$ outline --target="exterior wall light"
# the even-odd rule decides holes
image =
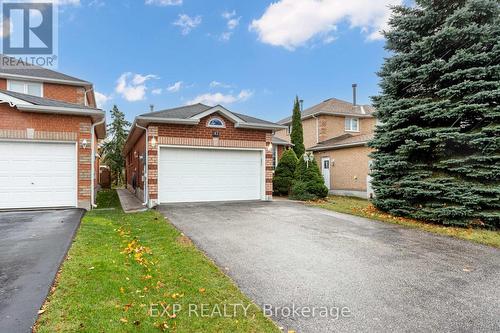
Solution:
[[[267,147],[267,149],[269,152],[272,151],[273,147],[273,145],[271,142]]]
[[[154,149],[156,146],[157,142],[155,138],[153,137],[151,140],[151,145]]]
[[[88,144],[87,140],[85,139],[83,139],[81,143],[82,148],[85,149],[87,148]]]

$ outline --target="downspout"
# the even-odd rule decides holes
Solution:
[[[148,156],[148,148],[149,142],[148,133],[148,129],[139,125],[136,122],[136,127],[137,127],[144,130],[146,138],[145,139],[146,144],[145,146],[146,150],[145,161],[144,160],[145,165],[145,169],[144,182],[143,181],[144,187],[144,200],[143,205],[147,206],[148,204],[149,193],[148,188],[148,178],[149,170],[148,163],[149,165]]]
[[[106,118],[104,116],[103,119],[100,121],[96,123],[92,124],[91,129],[91,208],[95,208],[96,207],[95,200],[95,179],[94,181],[95,175],[95,155],[96,155],[94,142],[95,132],[95,127],[104,123],[105,123]]]

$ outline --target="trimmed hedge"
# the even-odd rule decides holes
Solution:
[[[297,165],[298,161],[297,157],[295,153],[292,149],[288,149],[283,152],[283,154],[276,167],[273,179],[273,190],[275,194],[282,195],[288,195],[290,191],[294,177],[295,170]]]

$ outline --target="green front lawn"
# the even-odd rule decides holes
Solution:
[[[396,224],[403,225],[409,227],[421,229],[426,231],[467,240],[495,247],[500,248],[500,232],[481,229],[453,227],[438,225],[400,217],[396,217],[378,210],[367,200],[352,197],[338,196],[330,196],[324,201],[312,202],[309,204],[334,211],[363,217]]]
[[[150,211],[132,214],[123,214],[115,191],[100,192],[98,208],[115,208],[88,212],[82,222],[80,229],[58,276],[56,285],[44,306],[36,327],[37,332],[71,332],[76,331],[99,332],[152,332],[165,331],[188,332],[279,332],[278,328],[245,296],[237,288],[229,278],[225,275],[186,238],[156,211]],[[174,315],[174,306],[177,310]]]

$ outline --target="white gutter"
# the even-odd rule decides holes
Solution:
[[[53,113],[73,115],[90,116],[103,116],[104,114],[103,110],[97,109],[78,108],[72,107],[65,107],[47,106],[37,105],[17,104],[16,106],[19,110],[24,111],[36,112],[45,113]]]
[[[145,140],[146,144],[145,147],[146,149],[145,154],[146,152],[145,159],[145,166],[144,183],[143,181],[144,187],[144,200],[143,205],[147,206],[148,204],[149,193],[148,189],[149,185],[148,183],[149,165],[148,154],[149,142],[148,131],[147,127],[143,127],[137,124],[135,126],[141,129],[145,130]]]
[[[96,155],[94,142],[95,132],[95,127],[104,123],[105,123],[106,118],[104,116],[103,119],[100,121],[96,123],[92,124],[91,129],[91,206],[92,208],[96,207],[95,200],[95,192],[94,194],[95,188],[95,180],[94,182],[95,174],[95,155]]]
[[[314,151],[322,151],[335,149],[339,148],[343,148],[357,146],[362,146],[367,144],[369,142],[367,141],[361,141],[363,142],[358,142],[346,144],[341,144],[337,145],[329,146],[314,148],[314,147],[309,149],[309,150]]]
[[[282,125],[267,124],[247,123],[235,123],[235,128],[239,128],[258,129],[269,129],[267,130],[274,129],[284,129],[287,127]]]

